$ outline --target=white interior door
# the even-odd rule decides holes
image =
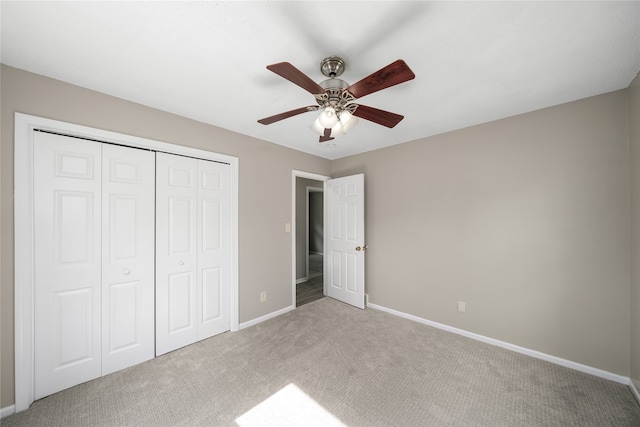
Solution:
[[[100,143],[34,131],[34,274],[35,278],[34,325],[34,395],[36,399],[101,376],[101,369],[101,148]]]
[[[197,341],[196,304],[197,258],[197,160],[192,158],[161,153],[156,154],[156,260],[156,355],[160,355]]]
[[[102,376],[153,358],[155,353],[154,339],[155,277],[154,252],[155,222],[155,152],[107,144],[102,144],[103,179],[102,188],[102,348]]]
[[[362,309],[365,309],[365,266],[364,203],[364,174],[349,176],[325,181],[324,195],[325,211],[325,284],[327,296],[331,297]]]
[[[198,331],[197,336],[198,340],[210,337],[229,330],[230,326],[230,223],[230,165],[202,160],[198,160],[198,277],[197,298],[198,304],[197,319]]]

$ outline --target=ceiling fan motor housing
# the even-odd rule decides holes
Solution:
[[[344,60],[336,56],[325,57],[321,62],[320,67],[321,73],[329,78],[319,83],[322,88],[325,89],[324,93],[316,95],[316,101],[320,107],[333,107],[337,111],[348,110],[352,113],[355,109],[355,104],[351,109],[347,104],[355,100],[353,96],[345,90],[350,86],[346,81],[336,78],[344,72],[346,65]]]
[[[354,101],[356,98],[347,91],[345,89],[350,85],[343,80],[335,78],[331,78],[319,83],[320,86],[325,89],[324,93],[315,95],[316,101],[320,107],[333,107],[337,111],[348,110],[352,113],[355,111],[356,105],[349,105],[349,103]]]

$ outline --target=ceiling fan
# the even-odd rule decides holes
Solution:
[[[338,78],[345,70],[345,62],[337,56],[331,56],[321,60],[320,71],[328,78],[318,84],[290,63],[284,62],[268,65],[267,69],[294,83],[313,95],[317,104],[285,112],[258,120],[259,123],[266,125],[307,112],[323,110],[312,126],[320,135],[319,143],[332,140],[337,136],[344,134],[354,127],[357,122],[357,117],[391,128],[397,125],[405,116],[355,103],[357,99],[386,88],[414,79],[415,75],[403,60],[397,60],[357,82],[351,85]]]

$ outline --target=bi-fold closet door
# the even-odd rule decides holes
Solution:
[[[230,178],[228,165],[193,158],[157,153],[157,177],[156,246],[157,266],[156,289],[156,355],[160,355],[200,340],[226,331],[230,329],[229,302],[230,229],[228,225],[230,220]]]
[[[229,192],[228,165],[35,131],[34,138],[35,319],[34,366],[36,399],[144,361],[171,350],[229,329]],[[164,192],[166,188],[180,188],[184,193],[168,197]],[[182,164],[195,164],[187,180]],[[167,251],[155,253],[165,241]],[[188,194],[184,192],[188,181],[192,188]],[[156,201],[156,186],[162,196]],[[159,166],[156,177],[156,155]]]
[[[127,367],[154,357],[154,216],[155,160],[152,152],[122,147],[42,132],[34,132],[35,290],[35,399],[40,398],[69,387]]]

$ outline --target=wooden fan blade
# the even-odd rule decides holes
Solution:
[[[336,139],[330,136],[331,132],[331,129],[327,128],[325,128],[324,131],[324,135],[319,137],[319,141],[320,143],[328,141]]]
[[[287,62],[282,62],[276,64],[268,65],[266,68],[306,90],[312,94],[321,94],[325,92],[323,88],[306,75],[291,64]]]
[[[383,89],[402,83],[415,78],[415,75],[403,60],[398,60],[379,70],[350,86],[346,90],[356,98],[360,98]]]
[[[297,115],[310,111],[314,111],[318,110],[319,106],[308,106],[285,112],[272,116],[258,120],[259,123],[266,125]]]
[[[395,127],[404,117],[404,116],[367,106],[362,105],[358,105],[356,109],[353,113],[354,116],[391,128]]]

